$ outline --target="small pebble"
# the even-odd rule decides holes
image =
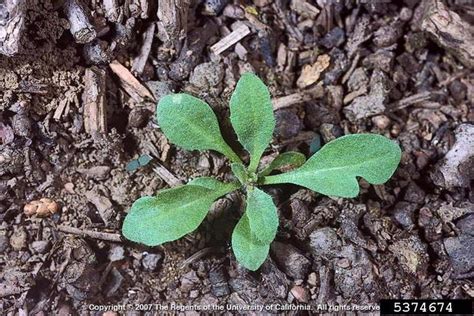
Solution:
[[[32,201],[24,206],[24,211],[25,215],[30,216],[31,216],[35,215],[39,217],[43,217],[57,213],[59,209],[59,207],[58,203],[48,198],[43,198],[39,200]]]
[[[303,127],[303,125],[300,119],[297,114],[290,110],[284,110],[280,110],[275,112],[276,126],[275,133],[277,137],[280,137],[284,139],[288,139],[294,137],[299,134]]]
[[[406,7],[403,7],[400,12],[400,19],[405,22],[410,20],[412,18],[413,12],[410,8]]]
[[[162,255],[160,254],[146,254],[142,260],[142,265],[146,271],[152,272],[156,270],[158,265],[162,258]]]
[[[197,290],[191,290],[189,294],[189,297],[192,298],[197,298],[199,295],[199,291]]]
[[[448,86],[449,91],[451,95],[455,100],[458,104],[459,103],[466,98],[467,88],[465,84],[457,80],[452,81]]]
[[[308,302],[308,294],[305,288],[304,288],[300,286],[295,286],[291,289],[291,293],[297,301],[302,302]]]
[[[9,241],[8,237],[4,235],[0,235],[0,253],[3,253],[8,249],[9,245]]]
[[[35,241],[31,243],[31,249],[36,253],[42,254],[46,253],[49,250],[50,246],[51,245],[49,241],[45,240],[41,240],[39,241]]]
[[[387,116],[383,115],[377,115],[372,118],[372,121],[376,127],[382,130],[388,128],[391,122],[389,118]]]
[[[119,261],[123,259],[124,259],[124,252],[125,252],[123,247],[118,245],[114,245],[109,251],[108,257],[111,262]]]
[[[19,251],[25,248],[27,243],[27,234],[24,228],[20,227],[14,231],[13,235],[10,238],[10,244],[12,248],[16,251]]]
[[[318,285],[318,278],[315,272],[311,272],[308,277],[307,282],[309,285],[314,287],[314,286]]]
[[[241,8],[238,6],[230,4],[225,7],[223,13],[224,16],[235,19],[243,19],[245,16],[245,11]]]
[[[129,115],[129,120],[128,125],[133,128],[140,128],[144,127],[147,123],[151,115],[151,113],[148,109],[144,108],[135,108],[133,109],[132,109]]]

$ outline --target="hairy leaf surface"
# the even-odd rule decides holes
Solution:
[[[248,218],[250,227],[256,238],[260,241],[267,244],[271,243],[275,238],[277,231],[279,222],[277,210],[270,195],[257,188],[248,189],[247,196],[246,214]]]
[[[306,160],[306,158],[304,154],[297,152],[284,152],[276,157],[271,163],[260,172],[260,176],[265,176],[269,175],[272,171],[281,169],[281,168],[289,166],[295,168],[297,168],[304,164]]]
[[[232,163],[231,165],[231,169],[236,178],[240,181],[241,184],[245,184],[246,183],[248,178],[247,171],[244,165],[239,163]]]
[[[361,177],[372,184],[381,184],[385,182],[392,176],[400,161],[401,151],[396,143],[381,135],[369,134],[355,134],[341,137],[328,143],[308,160],[305,164],[298,169],[287,173],[264,178],[264,184],[287,183],[293,183],[326,195],[345,197],[355,197],[359,192],[359,185],[356,177]]]
[[[250,154],[250,159],[249,172],[255,172],[258,166],[261,156],[271,140],[275,126],[275,120],[273,114],[273,110],[269,91],[263,82],[255,75],[250,73],[247,73],[242,75],[230,100],[230,107],[231,113],[230,120],[240,142],[243,146]]]
[[[192,180],[188,182],[188,185],[193,185],[200,186],[213,190],[222,190],[229,187],[229,185],[235,185],[236,190],[239,186],[239,183],[225,183],[211,177],[200,177]]]
[[[223,139],[216,116],[208,104],[203,101],[188,94],[181,93],[167,95],[161,99],[157,107],[157,117],[158,123],[163,132],[172,143],[185,149],[190,150],[214,150],[223,154],[236,163],[241,161],[238,157]]]
[[[127,239],[150,246],[156,246],[166,242],[175,240],[193,231],[201,224],[213,202],[221,196],[235,189],[235,184],[226,184],[219,190],[213,190],[197,185],[186,185],[161,191],[154,197],[143,197],[134,202],[123,223],[122,232]]]
[[[267,258],[269,250],[269,244],[262,243],[255,237],[250,228],[248,217],[244,214],[235,227],[232,236],[232,249],[237,260],[246,268],[252,271],[257,270]]]

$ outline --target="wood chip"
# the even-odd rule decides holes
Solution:
[[[318,56],[316,62],[312,65],[305,65],[302,70],[301,74],[297,81],[297,86],[300,88],[305,88],[313,84],[319,80],[321,74],[325,69],[329,67],[330,63],[330,56],[326,54]]]
[[[154,102],[156,101],[154,97],[148,89],[138,81],[130,71],[116,60],[113,60],[109,65],[112,71],[119,77],[122,88],[132,97],[132,99],[139,103],[143,102],[147,99],[151,100]]]
[[[300,103],[309,101],[315,99],[321,98],[324,94],[324,90],[322,85],[318,85],[313,88],[292,94],[287,96],[272,99],[273,109],[277,110],[295,105]]]
[[[250,30],[248,26],[242,23],[233,31],[228,35],[223,38],[215,44],[210,48],[212,52],[216,55],[219,55],[230,47],[237,43],[242,39],[249,34],[250,34]]]
[[[85,70],[85,74],[84,78],[85,82],[84,92],[82,96],[84,108],[83,112],[84,118],[84,125],[86,132],[90,134],[99,133],[107,133],[106,100],[106,71],[97,67],[92,67]],[[60,106],[61,107],[63,106],[62,102]]]
[[[150,24],[146,31],[143,35],[143,43],[141,47],[139,55],[133,60],[132,72],[136,73],[137,74],[142,74],[149,56],[151,49],[153,41],[155,30],[155,23],[151,23],[153,24]]]
[[[452,11],[441,1],[429,1],[425,0],[424,4],[426,9],[424,15],[421,25],[421,29],[427,32],[433,40],[437,42],[442,47],[454,54],[467,68],[474,68],[474,27],[460,17],[456,12]]]
[[[157,13],[159,30],[158,35],[166,48],[179,53],[181,50],[182,44],[182,40],[185,36],[187,32],[187,27],[188,13],[190,5],[190,1],[186,0],[161,0],[156,2],[158,5]]]
[[[0,8],[0,54],[3,54],[7,56],[12,56],[19,51],[20,37],[22,34],[24,22],[26,15],[26,2],[22,0],[8,0],[2,1],[2,5]]]
[[[319,9],[311,4],[304,0],[292,0],[290,5],[291,9],[295,11],[300,15],[303,17],[314,19],[316,18],[320,11]]]
[[[171,187],[175,187],[183,184],[183,182],[179,179],[166,168],[164,166],[157,162],[156,163],[155,161],[153,170],[157,173],[159,177],[165,181]]]
[[[85,6],[80,1],[76,0],[67,0],[64,4],[64,10],[70,25],[70,30],[76,42],[82,44],[89,43],[95,39],[97,35],[97,33],[94,27],[91,23],[89,19],[90,14]]]
[[[106,18],[111,22],[116,23],[120,23],[122,19],[123,15],[123,11],[121,7],[120,8],[119,0],[103,0],[103,4]]]

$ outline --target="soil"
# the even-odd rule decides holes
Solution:
[[[382,298],[474,298],[474,197],[472,186],[474,177],[473,126],[474,75],[466,55],[473,46],[472,36],[448,27],[442,38],[422,24],[437,1],[351,1],[259,0],[252,3],[237,1],[182,1],[184,8],[174,8],[176,16],[163,16],[164,9],[149,1],[84,1],[83,7],[98,36],[87,44],[71,34],[71,23],[61,1],[28,0],[20,51],[13,57],[0,56],[0,313],[7,315],[25,313],[36,315],[103,314],[105,306],[119,310],[106,315],[137,309],[152,311],[190,306],[224,308],[275,304],[296,315],[310,312],[290,310],[295,306],[352,305],[377,306]],[[120,236],[121,222],[135,199],[199,176],[214,176],[220,179],[231,179],[229,162],[215,152],[188,152],[169,143],[157,125],[153,114],[156,101],[171,91],[184,91],[206,100],[218,114],[227,141],[245,157],[229,127],[227,103],[241,72],[254,71],[268,84],[274,100],[277,129],[264,161],[283,151],[297,150],[309,156],[325,143],[346,133],[380,133],[398,142],[403,150],[402,161],[392,180],[383,185],[370,185],[360,179],[361,193],[356,199],[329,198],[293,185],[267,187],[280,211],[280,228],[269,257],[260,270],[251,273],[237,263],[230,247],[230,235],[242,209],[242,194],[237,191],[216,202],[200,229],[179,240],[152,248],[131,243]],[[450,1],[443,9],[457,15],[459,25],[469,29],[474,21],[474,7],[463,1]],[[251,32],[217,55],[213,46],[234,30],[247,30]],[[87,70],[105,74],[103,89],[88,79]],[[26,204],[45,203],[43,212],[24,213]],[[100,111],[87,112],[85,99]],[[113,2],[121,16],[109,13]],[[153,159],[148,163],[139,163],[145,154]],[[117,72],[112,60],[125,68]],[[457,45],[447,46],[454,37]],[[237,309],[228,313],[248,313]]]

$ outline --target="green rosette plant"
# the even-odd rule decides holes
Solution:
[[[237,260],[249,270],[257,270],[267,258],[270,246],[277,233],[279,222],[277,208],[269,195],[262,190],[262,186],[285,183],[298,185],[325,195],[349,198],[355,197],[359,194],[358,176],[373,184],[382,184],[389,180],[400,162],[401,150],[396,143],[385,137],[375,134],[361,134],[347,135],[329,142],[307,160],[304,154],[296,152],[284,152],[266,166],[259,168],[260,159],[272,139],[275,123],[270,94],[264,83],[254,74],[247,73],[242,75],[230,100],[230,120],[239,141],[250,156],[247,166],[222,137],[216,115],[207,103],[190,95],[181,93],[168,95],[160,99],[156,112],[159,126],[170,142],[186,150],[212,150],[221,153],[230,160],[235,181],[225,183],[210,177],[197,178],[182,186],[163,190],[152,196],[143,197],[134,202],[124,221],[122,231],[127,239],[150,246],[155,246],[178,239],[198,228],[215,200],[233,191],[241,189],[246,194],[245,211],[233,230],[232,237],[232,248]],[[273,171],[284,168],[290,172],[272,175]]]

